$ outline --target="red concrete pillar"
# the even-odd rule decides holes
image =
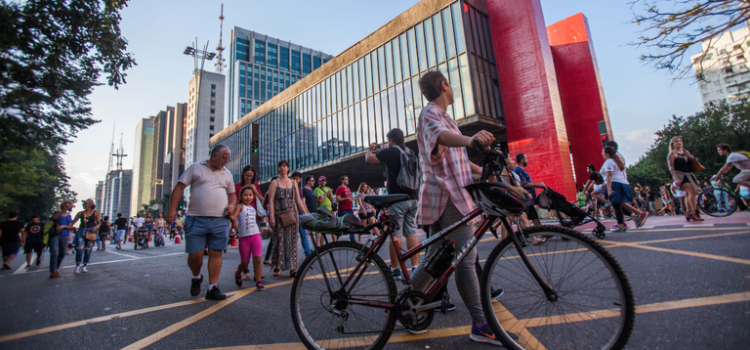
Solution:
[[[528,156],[530,164],[527,169],[535,182],[546,182],[548,186],[565,195],[570,200],[574,200],[576,191],[570,157],[568,138],[556,78],[555,68],[539,0],[486,0],[487,8],[507,127],[508,142],[512,157],[522,152]]]
[[[557,78],[574,165],[576,178],[579,187],[587,181],[586,165],[593,164],[598,168],[603,164],[601,141],[598,126],[598,121],[605,121],[610,139],[613,139],[607,108],[587,19],[581,12],[547,27],[547,32],[554,59]]]

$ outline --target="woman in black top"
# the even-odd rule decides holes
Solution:
[[[690,160],[694,158],[688,151],[683,148],[683,140],[679,135],[670,139],[670,152],[668,156],[668,165],[673,177],[675,185],[685,192],[685,204],[686,208],[684,208],[686,220],[703,221],[697,210],[697,194],[700,188],[697,181],[691,171],[689,166]]]
[[[95,205],[93,199],[88,199],[83,202],[84,210],[77,213],[70,226],[74,226],[77,221],[80,220],[80,225],[73,242],[76,252],[76,265],[74,273],[87,272],[87,264],[89,263],[92,249],[98,238],[98,229],[101,222],[100,213],[95,209]],[[87,234],[96,236],[87,238]],[[81,269],[81,263],[85,264]]]
[[[99,236],[101,244],[101,248],[96,249],[102,251],[106,250],[106,240],[110,232],[110,228],[111,228],[109,221],[109,217],[108,216],[104,216],[102,220],[102,222],[99,229]]]

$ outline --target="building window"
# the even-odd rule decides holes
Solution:
[[[210,122],[215,122],[215,117],[211,117],[210,120]]]
[[[216,84],[211,84],[211,89],[214,90],[216,89]]]
[[[208,129],[213,131],[214,129],[214,125],[210,125],[209,127],[210,128]]]
[[[300,52],[292,49],[291,54],[291,69],[292,73],[297,74],[301,74],[300,67],[301,69],[300,62]]]
[[[321,66],[321,58],[319,57],[313,57],[313,71]]]
[[[311,59],[311,55],[309,54],[303,53],[302,72],[302,74],[306,76],[307,74],[311,73],[312,67]]]
[[[277,45],[269,43],[268,44],[268,49],[267,66],[271,68],[277,68],[278,66],[278,49]]]
[[[279,50],[279,69],[283,71],[289,71],[289,49],[285,47],[280,47]]]
[[[210,110],[211,114],[215,114],[215,109],[213,108]]]
[[[255,45],[254,50],[255,52],[254,57],[255,64],[266,65],[265,54],[265,41],[260,40],[256,39],[255,41]]]

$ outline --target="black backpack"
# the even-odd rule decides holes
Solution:
[[[415,191],[419,190],[421,175],[421,170],[418,157],[411,149],[397,145],[395,146],[400,152],[400,163],[401,167],[399,172],[396,177],[396,183],[402,190],[409,191]]]

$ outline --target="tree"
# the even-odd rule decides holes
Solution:
[[[648,152],[635,164],[628,168],[628,177],[631,184],[649,185],[653,188],[657,188],[666,182],[672,182],[672,177],[668,170],[667,157],[669,150],[669,142],[673,136],[682,136],[684,143],[684,148],[691,152],[705,166],[705,170],[696,174],[697,178],[702,181],[714,174],[724,165],[726,160],[718,155],[716,144],[721,143],[728,143],[736,150],[750,150],[750,103],[744,102],[734,105],[723,102],[719,104],[709,104],[704,110],[686,118],[674,116],[663,129],[656,132],[657,139]]]
[[[640,59],[654,64],[656,68],[665,69],[679,77],[683,77],[691,71],[691,64],[683,65],[688,49],[697,44],[706,44],[709,49],[713,47],[717,39],[726,31],[746,23],[750,17],[750,0],[635,0],[631,2],[632,7],[641,8],[642,13],[634,13],[634,23],[644,27],[637,40],[630,44],[638,47],[645,46],[655,52],[642,55]],[[702,64],[708,50],[698,59]],[[706,67],[701,64],[701,70],[697,73],[702,76],[703,71]]]
[[[21,213],[43,215],[64,199],[75,199],[75,193],[70,190],[61,156],[63,147],[80,131],[98,122],[92,118],[88,97],[95,86],[102,85],[99,79],[102,74],[106,75],[107,84],[116,88],[125,82],[125,71],[136,64],[131,54],[126,52],[127,41],[121,37],[119,26],[120,12],[126,5],[127,0],[30,0],[19,2],[0,1],[0,213],[20,209]]]

